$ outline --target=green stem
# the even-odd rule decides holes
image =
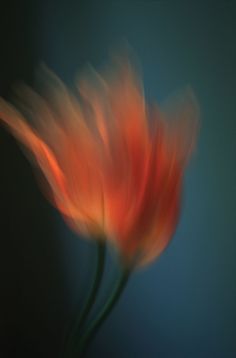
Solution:
[[[74,357],[83,357],[86,352],[87,349],[89,344],[104,321],[108,316],[111,312],[115,305],[118,301],[125,287],[127,282],[130,275],[130,270],[126,269],[124,269],[121,274],[119,278],[116,286],[105,304],[95,320],[93,321],[86,332],[79,341]]]
[[[70,333],[67,344],[66,343],[65,357],[69,357],[72,351],[75,344],[74,337],[79,336],[81,330],[95,302],[99,288],[101,283],[104,270],[105,262],[105,257],[106,247],[104,242],[100,240],[97,240],[97,266],[96,271],[91,289],[86,302],[82,311],[80,312]]]

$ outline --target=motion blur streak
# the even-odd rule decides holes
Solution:
[[[113,56],[112,69],[99,74],[91,68],[76,81],[77,93],[73,94],[51,71],[44,67],[40,71],[40,78],[43,85],[42,95],[37,93],[25,85],[21,85],[16,88],[17,99],[19,111],[2,99],[0,103],[0,117],[18,140],[22,143],[33,160],[41,170],[48,185],[43,187],[50,199],[73,229],[90,237],[105,237],[117,247],[125,264],[141,266],[148,263],[160,255],[169,242],[175,230],[178,220],[180,208],[183,173],[194,147],[198,126],[199,109],[192,90],[188,88],[175,94],[161,108],[156,105],[148,106],[145,101],[141,81],[138,75],[127,58]],[[33,124],[29,125],[24,118],[34,119]]]

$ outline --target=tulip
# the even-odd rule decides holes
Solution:
[[[171,239],[176,228],[180,209],[183,175],[195,142],[198,125],[198,107],[192,91],[188,89],[177,94],[162,108],[148,106],[145,102],[141,83],[128,61],[119,64],[113,75],[103,77],[91,69],[89,76],[83,76],[77,83],[79,96],[73,95],[54,74],[45,68],[41,74],[45,92],[43,97],[25,85],[18,86],[17,93],[21,108],[21,112],[1,98],[0,105],[0,116],[14,135],[24,146],[36,165],[41,169],[47,184],[43,188],[49,198],[72,228],[88,237],[107,238],[115,244],[126,264],[145,265],[160,255]],[[32,125],[28,123],[23,117],[35,119]]]
[[[131,271],[136,267],[141,267],[148,264],[158,257],[168,245],[176,229],[180,213],[183,178],[186,167],[195,146],[199,113],[197,102],[191,88],[180,91],[170,98],[161,106],[147,104],[145,98],[141,80],[129,61],[116,57],[113,64],[113,68],[100,74],[91,68],[76,80],[77,93],[72,93],[57,76],[45,67],[41,69],[40,76],[42,95],[23,84],[16,88],[18,110],[2,98],[0,102],[0,117],[2,121],[22,145],[26,153],[42,174],[40,183],[46,196],[60,212],[70,227],[78,233],[96,239],[99,243],[109,242],[117,249],[125,272],[112,297],[90,331],[94,332],[109,312],[118,298]],[[102,268],[92,296],[96,295],[101,278]],[[94,301],[94,296],[88,310]]]

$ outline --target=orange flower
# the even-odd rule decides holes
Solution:
[[[78,232],[95,237],[105,237],[113,242],[118,248],[125,262],[129,264],[144,265],[151,261],[161,253],[169,242],[175,230],[179,214],[183,174],[194,145],[198,121],[198,107],[190,89],[178,94],[164,106],[162,110],[156,107],[151,108],[146,105],[140,81],[128,61],[117,61],[115,71],[103,77],[91,69],[87,74],[77,81],[78,96],[73,95],[53,73],[46,69],[40,74],[44,88],[44,97],[38,94],[25,85],[18,87],[18,97],[21,101],[21,113],[1,98],[0,105],[0,116],[14,135],[24,146],[47,180],[47,195],[50,187],[50,198],[69,224]],[[30,126],[23,117],[33,118],[34,122]]]

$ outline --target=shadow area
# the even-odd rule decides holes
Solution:
[[[0,357],[34,357],[61,357],[62,341],[66,317],[66,307],[68,308],[66,289],[66,278],[63,274],[62,250],[63,242],[59,237],[52,219],[55,211],[46,201],[37,186],[32,168],[14,140],[1,125],[0,128],[0,250]],[[16,81],[21,80],[31,83],[33,76],[33,71],[38,63],[36,33],[39,29],[38,1],[29,1],[7,2],[1,5],[0,20],[0,36],[1,46],[0,69],[0,95],[9,98],[12,86]]]
[[[0,254],[0,280],[1,284],[0,303],[0,330],[1,338],[0,357],[61,357],[63,337],[67,314],[65,309],[68,305],[66,297],[66,278],[63,272],[62,251],[63,243],[57,232],[52,220],[54,212],[39,191],[31,168],[15,142],[2,128],[0,134],[1,149],[0,154],[1,171],[0,182],[0,209],[1,221],[0,243],[1,247]]]

